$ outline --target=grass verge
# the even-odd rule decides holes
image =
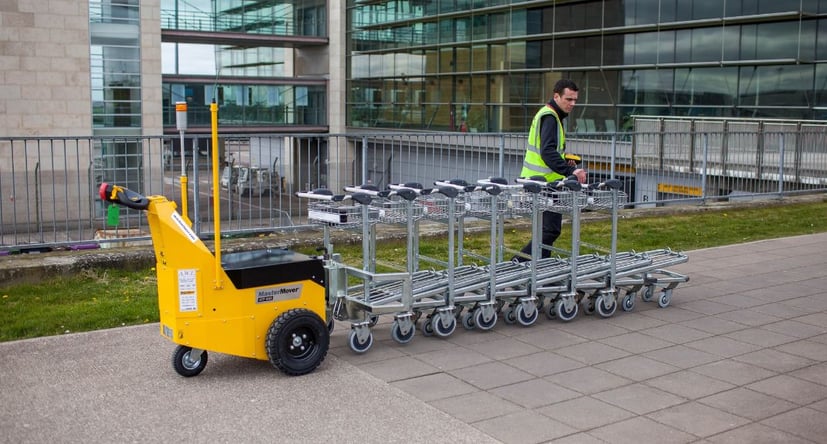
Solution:
[[[73,276],[49,279],[35,285],[23,285],[0,288],[0,341],[6,341],[154,322],[158,321],[157,291],[154,269],[132,272],[110,269],[87,271]],[[618,250],[643,251],[667,247],[677,250],[689,250],[789,236],[827,232],[827,202],[796,204],[768,204],[762,207],[742,208],[721,208],[695,213],[622,218],[618,224]],[[581,240],[594,244],[608,246],[611,238],[611,224],[608,220],[585,221],[581,228]],[[382,241],[377,247],[377,259],[400,266],[400,259],[406,256],[404,240]],[[466,248],[486,255],[490,247],[488,231],[464,236],[463,243]],[[438,257],[446,253],[445,237],[422,238],[420,245],[423,254]],[[508,248],[520,248],[530,236],[526,228],[507,227],[504,242]],[[361,264],[361,243],[354,245],[336,245],[336,251],[342,254],[347,263],[357,266]],[[570,226],[566,225],[556,245],[565,247],[571,243]],[[307,248],[305,253],[316,254],[313,249]]]

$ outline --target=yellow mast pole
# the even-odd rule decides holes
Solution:
[[[219,165],[218,132],[218,106],[214,98],[210,105],[211,120],[212,150],[212,160],[213,208],[214,230],[215,262],[215,288],[219,289],[223,288],[221,258],[220,210],[219,177],[218,169]]]

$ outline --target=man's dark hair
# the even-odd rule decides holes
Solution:
[[[569,89],[572,91],[578,91],[578,88],[574,81],[567,79],[559,79],[555,84],[553,89],[553,93],[562,95],[565,89]]]

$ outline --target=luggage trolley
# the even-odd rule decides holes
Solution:
[[[416,328],[418,317],[413,311],[413,301],[420,298],[423,291],[439,287],[439,278],[432,272],[417,272],[417,263],[415,246],[417,237],[419,220],[423,218],[426,210],[420,203],[415,201],[419,196],[429,194],[432,190],[423,188],[420,184],[406,184],[393,187],[389,190],[380,191],[373,185],[364,185],[357,187],[346,187],[345,191],[357,193],[365,193],[376,197],[370,204],[378,210],[378,219],[380,223],[393,224],[404,224],[406,228],[407,251],[406,262],[406,273],[410,276],[411,292],[411,297],[401,297],[404,290],[404,282],[396,281],[385,281],[377,284],[370,290],[376,294],[383,293],[390,299],[398,299],[404,303],[402,309],[394,315],[394,320],[391,327],[391,335],[394,340],[401,344],[409,343],[413,338]]]
[[[610,179],[606,181],[580,186],[580,192],[584,193],[587,197],[585,210],[598,211],[609,211],[611,218],[611,238],[608,250],[603,246],[587,243],[581,239],[581,246],[586,246],[606,254],[605,258],[609,263],[608,273],[599,280],[605,285],[594,289],[592,293],[583,297],[580,304],[587,315],[596,312],[602,317],[611,317],[617,309],[617,298],[616,283],[619,273],[627,273],[650,265],[652,261],[647,256],[631,252],[618,253],[617,248],[618,218],[619,209],[627,203],[627,195],[621,190],[622,184],[618,179]]]
[[[532,248],[530,266],[532,270],[531,289],[533,294],[541,295],[541,304],[545,309],[546,317],[569,321],[577,315],[579,303],[587,291],[602,288],[605,284],[600,280],[610,273],[611,262],[596,254],[580,255],[580,212],[588,206],[588,198],[581,190],[585,187],[575,180],[569,179],[549,183],[537,178],[517,179],[517,183],[524,183],[526,191],[533,193],[532,226]],[[542,212],[547,210],[571,216],[571,248],[566,259],[558,257],[541,258],[541,248],[551,248],[541,244]],[[555,249],[561,252],[566,250]]]
[[[410,319],[411,293],[411,282],[409,273],[378,273],[374,271],[375,257],[375,235],[374,228],[380,217],[380,211],[370,204],[378,195],[364,190],[350,194],[335,195],[328,190],[316,190],[312,192],[298,192],[296,196],[308,199],[308,219],[324,226],[328,277],[328,304],[332,306],[331,311],[334,318],[341,321],[350,321],[351,327],[348,343],[353,352],[364,353],[373,345],[373,336],[371,329],[378,321],[378,315],[395,314],[395,322],[391,325],[394,338],[403,342],[411,339],[413,335],[412,323],[405,321]],[[361,228],[363,248],[362,269],[345,265],[339,256],[333,253],[329,235],[330,227],[349,228]],[[351,286],[348,281],[352,276],[362,283]],[[386,291],[385,283],[393,283],[395,291]]]
[[[642,289],[641,299],[647,302],[651,300],[657,288],[662,288],[657,300],[659,307],[665,307],[670,303],[672,291],[679,283],[689,281],[687,276],[664,269],[666,267],[686,262],[689,258],[684,254],[665,249],[652,250],[642,253],[617,251],[618,214],[619,208],[626,204],[627,196],[620,190],[621,182],[615,178],[602,183],[582,187],[587,196],[587,209],[596,210],[607,210],[611,212],[611,244],[608,258],[611,264],[610,273],[604,278],[605,286],[597,290],[582,302],[585,313],[591,313],[595,311],[602,317],[611,317],[618,307],[618,292],[622,287],[624,295],[619,304],[625,312],[634,309],[636,293]],[[601,248],[594,245],[588,245],[595,249]]]
[[[490,248],[487,268],[489,282],[487,287],[490,299],[485,305],[475,307],[473,315],[463,315],[463,324],[466,328],[487,327],[484,323],[491,315],[485,311],[492,310],[493,314],[502,313],[505,322],[511,324],[518,323],[524,326],[529,326],[536,322],[539,315],[536,295],[527,290],[531,275],[531,268],[526,264],[503,259],[504,247],[504,223],[507,218],[524,216],[532,214],[531,195],[522,192],[524,186],[520,184],[509,184],[505,178],[489,178],[476,181],[481,187],[494,189],[486,196],[480,196],[476,199],[472,199],[469,211],[470,215],[490,219]],[[501,310],[509,303],[503,314]],[[484,313],[475,312],[480,308]]]
[[[440,292],[428,298],[417,298],[413,306],[420,312],[431,310],[421,327],[424,336],[436,335],[445,338],[455,331],[458,317],[462,311],[463,306],[486,300],[487,296],[483,290],[487,284],[486,269],[472,265],[460,265],[456,236],[462,237],[462,219],[466,213],[469,193],[478,191],[478,187],[460,179],[435,181],[435,191],[421,198],[426,210],[426,217],[431,220],[447,223],[448,238],[447,257],[445,261],[419,254],[419,259],[442,266],[443,270],[438,273],[444,286]],[[488,319],[491,327],[496,323],[496,317]]]
[[[671,249],[666,248],[644,252],[640,254],[650,260],[649,265],[618,273],[616,286],[624,291],[624,295],[621,301],[621,308],[625,311],[630,311],[634,309],[636,298],[639,291],[642,302],[656,301],[659,307],[664,308],[670,304],[673,290],[681,283],[688,282],[689,276],[663,268],[688,262],[688,256],[684,253],[672,251]]]

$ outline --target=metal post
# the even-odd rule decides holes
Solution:
[[[785,140],[784,133],[780,133],[779,158],[778,173],[779,177],[778,182],[778,189],[779,197],[783,194],[784,173],[785,151]]]
[[[701,198],[705,203],[707,192],[707,167],[709,148],[709,134],[704,132],[703,143],[703,154],[702,177],[702,194]]]
[[[617,144],[616,145],[617,133],[613,133],[611,139],[611,148],[610,171],[610,179],[615,179],[616,150]]]
[[[181,171],[180,175],[181,195],[181,206],[183,219],[188,222],[191,227],[192,223],[188,217],[188,200],[186,168],[184,144],[184,134],[187,128],[187,102],[176,102],[176,125],[179,132],[180,140],[180,153]]]
[[[366,183],[368,178],[368,168],[367,163],[368,165],[367,148],[368,144],[367,140],[367,136],[362,136],[362,167],[361,165],[362,174],[361,183]]]
[[[218,149],[212,149],[212,164],[213,192],[212,196],[213,202],[214,232],[215,264],[215,278],[214,289],[223,289],[223,284],[221,260],[221,243],[220,220],[220,201],[218,169]],[[212,146],[216,148],[218,139],[218,105],[214,98],[210,105]]]
[[[499,153],[499,160],[498,173],[498,177],[504,177],[504,159],[505,143],[504,139],[505,135],[500,134]]]
[[[196,234],[200,235],[200,204],[199,200],[200,194],[199,180],[198,143],[198,139],[196,136],[193,141],[193,172],[194,178],[193,183],[194,187],[193,192],[194,197],[193,202],[193,219],[192,217],[193,228]]]

